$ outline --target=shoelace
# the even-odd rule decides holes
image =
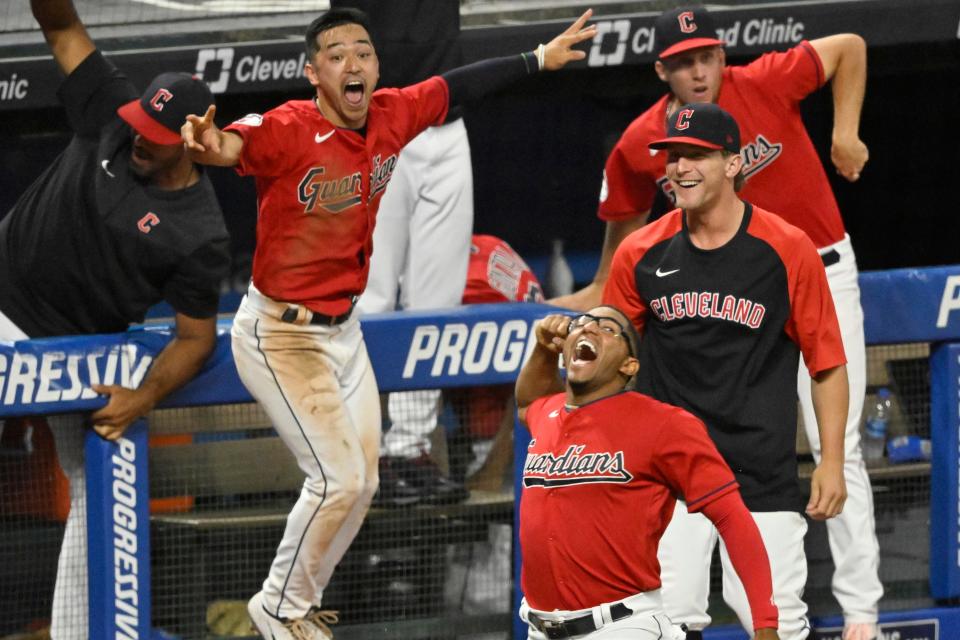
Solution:
[[[325,610],[314,608],[304,617],[304,620],[314,625],[331,639],[333,638],[333,633],[328,625],[339,623],[338,611]]]
[[[296,640],[315,640],[314,631],[316,627],[311,624],[306,617],[302,619],[296,619],[283,623],[292,636]]]

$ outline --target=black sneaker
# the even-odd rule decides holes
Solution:
[[[463,484],[443,475],[438,467],[426,454],[412,459],[393,457],[389,459],[389,465],[393,471],[409,485],[420,491],[421,496],[420,501],[425,504],[436,505],[453,504],[465,501],[469,496],[469,492]]]
[[[384,457],[379,459],[379,488],[372,501],[372,506],[382,508],[397,508],[415,505],[421,501],[423,492],[418,488],[409,483],[405,478],[398,473],[394,461],[403,459],[397,458]]]

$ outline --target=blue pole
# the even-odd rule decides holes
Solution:
[[[150,637],[150,574],[147,442],[147,428],[145,420],[139,420],[127,429],[123,437],[117,442],[108,442],[89,429],[85,444],[87,485],[87,524],[89,591],[89,637],[93,640],[135,640]]]

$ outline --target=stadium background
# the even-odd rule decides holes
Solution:
[[[952,122],[960,104],[960,8],[955,1],[929,0],[913,3],[877,0],[845,2],[727,3],[726,15],[742,20],[770,17],[804,23],[808,39],[847,29],[863,34],[870,45],[868,86],[861,133],[871,150],[871,162],[857,186],[834,179],[834,187],[863,270],[959,263],[953,219],[958,210],[957,127]],[[627,55],[623,62],[592,68],[587,65],[535,79],[468,109],[466,117],[473,152],[477,199],[476,231],[505,237],[538,268],[554,237],[564,239],[578,281],[590,277],[603,230],[594,213],[605,155],[627,124],[663,92],[647,54]],[[302,29],[324,3],[289,2],[219,3],[195,1],[93,0],[77,4],[95,39],[106,52],[131,51],[132,69],[118,63],[143,85],[168,59],[193,71],[202,49],[218,50],[246,40],[255,52],[260,42],[288,41],[281,50],[299,51]],[[6,211],[21,191],[65,144],[69,135],[63,114],[51,99],[57,75],[36,30],[25,1],[10,0],[0,10],[0,211]],[[438,589],[448,589],[451,570],[463,573],[459,610],[487,614],[488,624],[475,624],[475,632],[504,627],[503,597],[488,585],[471,585],[481,592],[493,593],[493,603],[470,603],[466,595],[474,553],[491,552],[504,541],[466,527],[453,543],[435,519],[426,530],[420,521],[405,533],[432,539],[436,545],[381,553],[391,538],[374,536],[351,560],[353,572],[368,575],[347,590],[347,599],[366,603],[368,614],[421,621]],[[597,11],[596,21],[628,18],[631,38],[662,8],[678,2],[514,2],[462,2],[460,49],[448,53],[465,61],[519,51],[555,33],[556,26],[591,4]],[[925,585],[927,555],[912,542],[918,533],[926,538],[929,480],[921,473],[895,475],[878,485],[878,517],[887,578],[898,582],[884,609],[909,609],[935,604]],[[926,344],[873,348],[871,384],[898,383],[905,423],[929,424]],[[235,275],[224,291],[241,291],[248,274],[255,215],[253,185],[222,169],[212,172],[234,241]],[[309,93],[303,80],[293,79],[282,86],[233,83],[218,99],[220,122]],[[429,51],[436,33],[428,30],[418,42],[380,48],[385,83],[401,84],[418,74],[411,51]],[[829,560],[822,528],[811,535],[811,580],[808,593],[819,616],[837,612],[829,597]],[[174,598],[174,628],[188,609],[177,609],[181,576],[196,558],[184,560],[183,539],[154,549],[169,554],[154,579],[170,581],[155,595]],[[213,538],[216,552],[241,565],[270,550],[270,532]],[[827,158],[831,111],[829,91],[820,91],[805,102],[804,115],[819,150]],[[20,608],[35,598],[16,581],[29,573],[40,601],[51,576],[26,562],[22,573],[3,583],[3,602]],[[493,529],[507,518],[499,504],[466,521]],[[730,62],[745,61],[767,46],[730,48]],[[254,409],[245,406],[233,426],[249,437]],[[417,632],[400,630],[398,637],[449,637],[420,625]],[[151,422],[196,420],[196,414],[153,415]],[[613,34],[598,46],[608,61],[619,43]],[[55,555],[55,525],[44,553]],[[261,506],[279,497],[274,493],[257,497]],[[213,579],[243,582],[228,572]],[[416,577],[397,587],[397,575]],[[440,518],[460,522],[457,513]],[[444,549],[439,565],[433,552]],[[215,421],[229,422],[221,410]],[[23,547],[7,546],[11,556]]]

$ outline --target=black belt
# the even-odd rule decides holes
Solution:
[[[574,637],[591,633],[599,629],[594,622],[593,615],[589,613],[575,618],[563,620],[554,620],[542,618],[532,612],[527,612],[528,620],[536,629],[551,639],[561,639]],[[617,621],[631,616],[634,612],[622,603],[616,603],[610,607],[612,621]]]
[[[344,313],[339,315],[333,316],[312,312],[309,324],[327,326],[332,326],[340,324],[348,319],[352,315],[353,306]],[[290,307],[285,310],[281,316],[281,321],[289,323],[295,323],[298,316],[298,309],[295,307]]]
[[[821,253],[821,257],[824,267],[828,267],[838,263],[840,261],[841,257],[839,253],[836,249],[830,249],[830,250],[822,254]]]

